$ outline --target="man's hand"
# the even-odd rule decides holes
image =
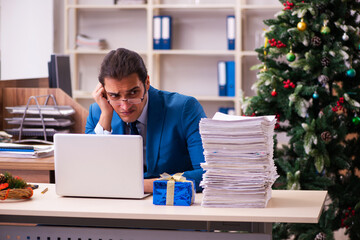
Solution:
[[[105,90],[101,83],[98,83],[95,89],[92,93],[92,95],[94,99],[99,106],[101,110],[101,113],[99,123],[105,130],[110,131],[111,131],[111,121],[113,113],[113,108],[109,102],[107,101],[106,94]]]
[[[144,192],[147,193],[153,193],[153,182],[159,178],[154,178],[152,179],[144,179]]]

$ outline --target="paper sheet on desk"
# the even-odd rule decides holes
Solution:
[[[268,122],[271,122],[275,120],[275,116],[272,115],[268,116],[257,116],[251,117],[245,116],[231,115],[223,114],[225,113],[216,112],[212,119],[214,120],[233,121],[239,120],[244,121],[254,122],[255,121],[262,121],[264,120]]]
[[[18,147],[20,150],[14,151],[0,151],[0,157],[23,158],[39,158],[53,156],[54,154],[54,146],[52,145],[27,145],[23,144],[7,143],[0,143],[0,148],[13,147]],[[21,147],[25,147],[25,148],[29,147],[33,147],[34,151],[21,151]]]

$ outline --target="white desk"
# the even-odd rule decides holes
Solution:
[[[274,190],[272,198],[266,208],[207,208],[201,207],[202,194],[196,194],[195,204],[191,206],[161,206],[153,205],[151,196],[141,200],[115,199],[80,198],[58,197],[55,192],[55,186],[51,184],[40,184],[39,189],[35,190],[31,200],[15,201],[8,200],[0,202],[0,222],[27,223],[74,226],[109,227],[120,227],[131,228],[136,227],[154,229],[195,229],[211,231],[215,229],[240,230],[245,230],[252,232],[271,234],[271,223],[277,222],[300,223],[317,223],[321,213],[327,193],[326,191],[290,191]],[[45,188],[50,189],[44,194],[40,194]]]

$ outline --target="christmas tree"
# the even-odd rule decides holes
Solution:
[[[277,135],[284,132],[288,137],[287,144],[280,146],[275,145],[274,157],[280,177],[273,188],[282,189],[327,190],[329,197],[318,224],[274,224],[272,236],[276,239],[286,239],[290,237],[297,239],[334,239],[333,232],[341,228],[346,228],[345,233],[350,239],[360,239],[360,72],[360,42],[359,15],[360,3],[356,0],[294,0],[290,1],[280,1],[285,7],[275,18],[263,21],[268,27],[265,33],[265,45],[256,50],[262,63],[252,68],[260,70],[257,75],[258,79],[254,86],[257,92],[256,96],[245,99],[244,110],[246,115],[276,115],[278,122],[275,127]]]

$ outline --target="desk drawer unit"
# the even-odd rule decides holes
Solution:
[[[106,228],[68,227],[40,226],[4,226],[0,226],[0,239],[3,240],[136,240],[145,239],[149,240],[174,239],[174,240],[179,239],[213,240],[224,239],[234,240],[243,239],[253,240],[257,239],[264,240],[270,240],[272,236],[263,234],[232,232],[205,232],[201,231],[161,230],[133,229]]]

